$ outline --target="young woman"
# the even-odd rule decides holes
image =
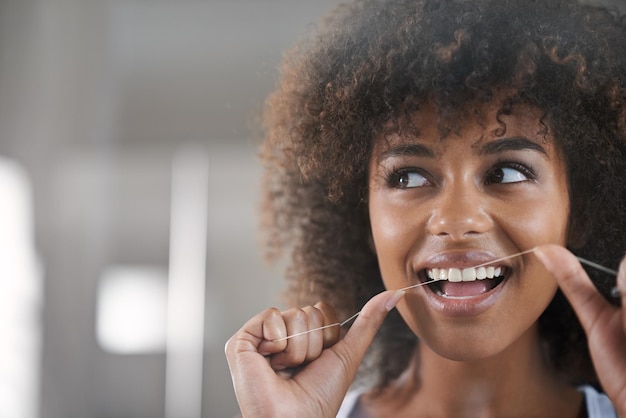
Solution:
[[[266,164],[265,221],[271,258],[290,249],[289,292],[294,308],[283,312],[270,308],[251,319],[227,343],[226,352],[242,414],[247,417],[466,417],[603,417],[626,416],[626,314],[620,306],[626,294],[626,261],[622,261],[616,281],[622,298],[610,297],[616,277],[593,268],[584,269],[572,253],[616,270],[626,250],[626,21],[617,12],[564,0],[359,1],[335,9],[318,33],[301,43],[286,57],[280,84],[268,101],[262,158]],[[338,326],[307,332],[343,320],[363,308],[344,336]]]

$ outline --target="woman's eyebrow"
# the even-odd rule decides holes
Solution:
[[[500,139],[486,143],[480,147],[479,154],[498,154],[506,151],[529,150],[534,150],[548,156],[548,153],[545,148],[541,145],[524,137],[512,137]]]
[[[377,159],[379,163],[383,161],[388,158],[394,157],[405,156],[414,156],[434,158],[435,154],[433,150],[421,144],[403,144],[401,145],[394,146],[386,150],[379,155]]]

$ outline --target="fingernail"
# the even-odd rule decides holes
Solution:
[[[534,253],[537,258],[544,267],[550,272],[554,272],[557,268],[554,264],[553,259],[546,255],[546,254],[543,248],[537,247],[534,249]]]
[[[399,291],[394,292],[385,303],[385,307],[387,311],[391,311],[397,304],[404,295],[405,291],[401,290],[397,290]]]
[[[537,258],[538,258],[541,263],[545,265],[548,261],[549,264],[549,260],[545,255],[542,248],[536,247],[535,246],[534,253]]]

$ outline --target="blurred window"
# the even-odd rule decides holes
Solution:
[[[42,289],[42,278],[34,247],[32,193],[30,181],[27,175],[20,165],[10,160],[0,158],[0,342],[0,416],[12,418],[32,418],[38,416],[39,394],[39,376],[41,337],[40,305]]]

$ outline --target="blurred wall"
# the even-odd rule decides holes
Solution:
[[[104,272],[115,266],[143,266],[167,272],[170,225],[171,160],[176,151],[190,143],[205,147],[209,156],[209,193],[202,417],[232,417],[237,411],[223,352],[224,341],[250,316],[269,305],[280,305],[281,273],[263,264],[258,247],[256,208],[260,183],[254,123],[263,100],[275,82],[277,65],[283,51],[337,1],[253,0],[4,0],[0,2],[0,155],[22,164],[33,185],[35,244],[43,270],[41,317],[41,371],[38,385],[40,418],[105,417],[164,417],[165,355],[162,351],[126,354],[113,353],[99,345],[95,329],[99,288]]]

